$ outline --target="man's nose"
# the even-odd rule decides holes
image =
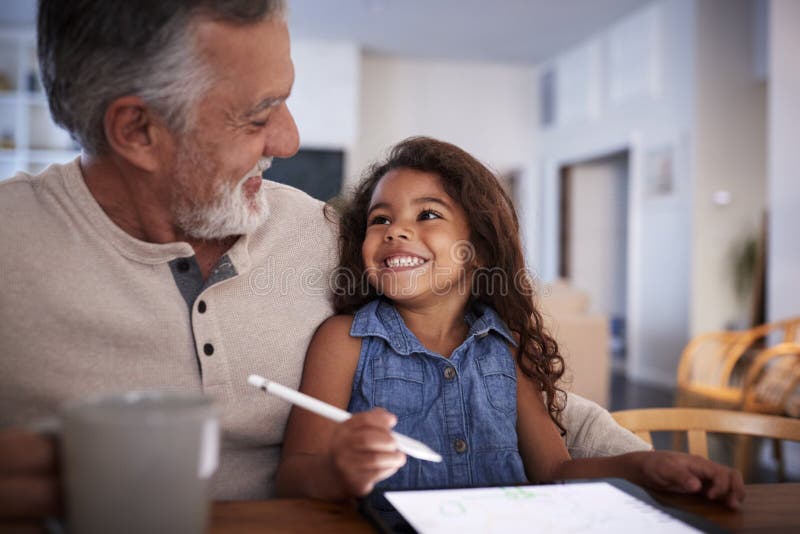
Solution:
[[[292,156],[298,151],[299,145],[299,133],[294,119],[285,102],[275,111],[270,118],[272,125],[265,144],[263,154],[266,157],[272,157],[287,158]]]

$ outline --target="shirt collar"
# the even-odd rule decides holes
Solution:
[[[489,331],[493,331],[505,339],[507,342],[516,347],[517,342],[504,322],[493,308],[477,301],[466,314],[465,319],[470,328],[469,335],[481,336],[486,335]]]
[[[416,337],[406,326],[398,310],[386,299],[378,298],[363,307],[356,315],[349,335],[356,337],[374,336],[384,339],[398,354],[409,355],[415,352],[421,352],[432,354]],[[484,337],[491,331],[496,333],[510,344],[517,347],[516,341],[498,314],[490,307],[481,303],[475,303],[465,316],[465,321],[470,326],[466,342],[475,337]]]

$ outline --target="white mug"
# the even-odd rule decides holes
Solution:
[[[123,394],[95,397],[67,407],[60,418],[62,460],[68,530],[71,534],[120,533],[203,533],[207,527],[210,495],[210,478],[216,469],[219,455],[219,426],[210,398],[199,395],[158,392],[132,392]]]

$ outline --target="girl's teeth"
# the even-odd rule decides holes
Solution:
[[[414,257],[397,257],[386,260],[387,267],[403,267],[420,265],[426,261],[420,258]]]

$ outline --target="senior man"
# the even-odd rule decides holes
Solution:
[[[22,424],[53,412],[61,403],[94,393],[142,389],[203,392],[217,399],[225,435],[214,496],[229,499],[268,497],[290,405],[258,394],[246,381],[248,373],[261,373],[290,386],[299,385],[303,356],[313,331],[330,313],[326,278],[335,262],[335,235],[319,203],[298,190],[261,180],[271,157],[290,157],[299,147],[298,131],[286,104],[295,77],[281,1],[152,1],[104,0],[73,2],[46,0],[39,5],[39,50],[42,76],[54,119],[71,132],[84,149],[78,161],[50,167],[38,176],[21,175],[0,184],[0,268],[4,283],[0,312],[0,424]]]
[[[290,386],[298,386],[306,347],[316,327],[330,314],[328,276],[336,261],[335,231],[325,219],[321,204],[295,189],[261,180],[271,157],[289,157],[298,150],[298,132],[286,104],[294,77],[282,0],[165,0],[138,2],[125,0],[41,1],[39,8],[38,43],[40,66],[53,117],[82,145],[82,155],[72,163],[51,166],[35,177],[24,173],[0,184],[0,271],[4,285],[0,308],[0,425],[18,427],[0,432],[0,516],[31,516],[58,511],[58,487],[52,442],[17,428],[55,412],[62,403],[92,394],[139,389],[203,392],[216,398],[224,427],[221,462],[213,484],[217,499],[253,499],[270,497],[289,405],[259,394],[245,383],[248,373],[261,373]],[[614,454],[643,446],[609,421],[608,413],[576,400],[567,410],[577,416],[565,422],[580,454]]]

